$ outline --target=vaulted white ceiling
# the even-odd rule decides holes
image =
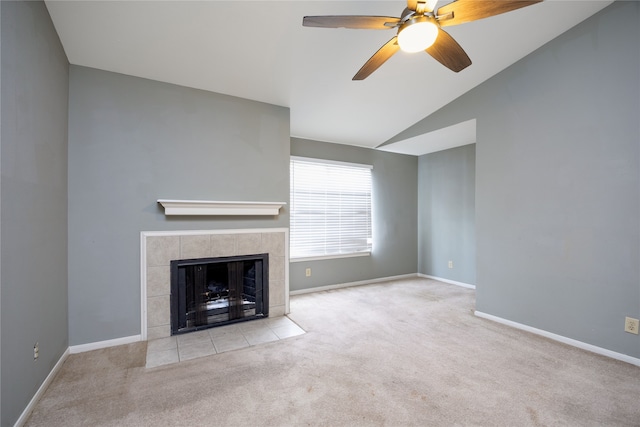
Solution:
[[[45,0],[50,14],[71,63],[235,96],[291,108],[291,135],[295,137],[368,147],[376,147],[608,5],[611,1],[583,0],[551,0],[491,18],[446,28],[467,52],[474,64],[459,73],[452,72],[424,53],[412,54],[398,53],[364,81],[351,81],[352,77],[377,49],[395,35],[395,30],[361,30],[308,28],[302,26],[303,15],[372,15],[399,16],[406,4],[403,0],[391,1],[155,1]]]

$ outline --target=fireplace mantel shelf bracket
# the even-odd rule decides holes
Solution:
[[[165,216],[176,215],[188,216],[199,215],[207,215],[211,216],[220,215],[232,216],[237,215],[278,215],[280,208],[287,202],[258,202],[236,201],[214,201],[192,200],[178,200],[158,199],[157,202],[164,207],[165,212]]]

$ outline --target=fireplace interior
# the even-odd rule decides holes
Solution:
[[[268,253],[251,255],[171,261],[171,334],[174,335],[227,324],[261,318],[268,316]]]

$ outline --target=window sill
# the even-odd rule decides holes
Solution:
[[[294,258],[290,258],[290,263],[312,261],[324,260],[345,258],[362,257],[367,257],[371,255],[370,251],[365,252],[361,252],[344,254],[340,254],[320,256],[300,257]]]

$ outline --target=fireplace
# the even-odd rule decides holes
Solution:
[[[228,257],[268,253],[268,317],[275,317],[287,314],[289,309],[288,260],[288,228],[266,228],[262,229],[187,230],[159,231],[141,231],[141,328],[143,339],[152,340],[171,336],[171,271],[170,264],[172,260],[190,260],[199,258]]]
[[[262,254],[180,260],[170,261],[171,287],[170,309],[171,313],[171,334],[174,335],[227,324],[267,317],[269,306],[269,254]]]

